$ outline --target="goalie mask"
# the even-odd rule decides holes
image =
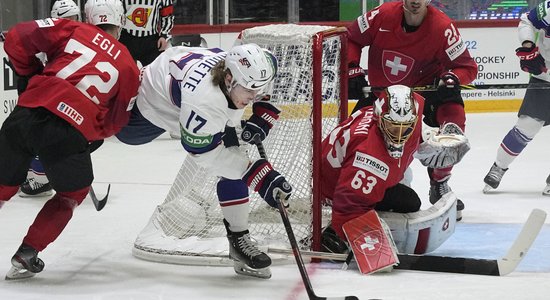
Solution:
[[[237,83],[247,89],[265,91],[275,76],[277,69],[277,60],[269,50],[261,48],[255,44],[251,43],[233,47],[227,54],[225,61],[226,69],[230,70],[233,80],[232,78],[231,86],[227,87],[229,92]]]
[[[400,158],[403,153],[403,149],[406,142],[413,133],[417,120],[417,112],[414,97],[410,88],[402,85],[394,85],[387,88],[380,99],[375,102],[375,111],[378,116],[378,125],[384,138],[389,155],[394,158]]]

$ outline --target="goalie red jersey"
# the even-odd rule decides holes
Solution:
[[[322,144],[322,188],[323,197],[332,201],[333,218],[332,216],[333,227],[338,234],[343,237],[341,226],[347,221],[359,216],[374,208],[376,204],[382,200],[387,189],[396,185],[403,179],[405,171],[413,159],[413,154],[418,148],[421,137],[421,125],[418,119],[422,114],[424,103],[423,97],[413,93],[414,97],[413,114],[415,119],[399,132],[407,135],[404,142],[400,143],[399,155],[392,155],[396,151],[395,144],[388,144],[385,134],[381,128],[379,119],[385,115],[386,105],[380,102],[392,100],[378,99],[374,107],[366,107],[356,112],[332,131]],[[383,105],[384,109],[383,113],[375,112],[376,105]]]
[[[119,131],[128,122],[130,110],[139,85],[137,66],[125,46],[97,26],[64,19],[46,19],[16,24],[8,33],[4,48],[19,76],[32,76],[25,92],[19,98],[17,105],[30,108],[44,107],[77,128],[89,141],[102,139],[110,136]],[[44,66],[35,54],[45,53],[49,62]]]
[[[368,80],[372,86],[385,87],[395,84],[401,84],[412,87],[433,84],[435,79],[439,79],[440,75],[450,70],[457,76],[461,84],[467,84],[474,80],[477,74],[477,67],[470,55],[465,44],[460,35],[458,30],[449,17],[434,7],[428,5],[426,17],[420,26],[414,32],[406,32],[403,27],[403,2],[387,2],[364,14],[348,27],[348,31],[350,42],[350,61],[358,63],[362,47],[369,46],[368,69]]]

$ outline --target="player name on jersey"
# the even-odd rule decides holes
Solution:
[[[95,37],[92,39],[92,43],[99,46],[102,50],[106,51],[107,54],[112,57],[116,60],[122,51],[119,49],[115,49],[115,45],[108,39],[103,36],[102,34],[98,33],[97,33]]]

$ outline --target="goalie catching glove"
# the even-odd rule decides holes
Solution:
[[[468,140],[463,133],[459,126],[453,123],[448,123],[443,125],[441,129],[437,131],[430,129],[424,132],[425,138],[423,143],[421,143],[414,157],[420,160],[423,165],[432,168],[445,168],[457,164],[470,149],[470,145]]]
[[[292,187],[280,173],[274,170],[270,163],[264,159],[259,159],[253,163],[244,174],[243,179],[247,184],[251,188],[256,192],[258,192],[263,199],[272,207],[277,208],[277,201],[282,201],[283,206],[288,207],[288,199],[290,198],[292,191]]]
[[[241,139],[247,143],[254,144],[257,139],[263,141],[266,137],[273,126],[276,120],[278,120],[281,111],[276,107],[268,102],[264,100],[253,103],[252,108],[253,115],[245,122],[241,135]]]

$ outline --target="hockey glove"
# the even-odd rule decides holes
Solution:
[[[420,144],[417,151],[414,155],[423,165],[432,168],[444,168],[452,166],[458,163],[470,149],[470,145],[468,140],[463,133],[459,126],[453,123],[446,123],[438,132],[431,129],[425,131],[424,134],[425,135],[424,142]]]
[[[516,49],[516,54],[520,60],[520,66],[523,71],[530,73],[534,75],[538,75],[542,73],[547,71],[545,63],[545,59],[540,55],[538,47],[534,44],[530,47],[520,47]]]
[[[288,200],[292,192],[292,187],[280,173],[274,170],[270,163],[264,159],[259,159],[252,164],[244,174],[243,179],[251,189],[259,193],[262,198],[272,207],[277,208],[277,201],[282,201],[283,206],[288,207]]]
[[[369,82],[364,78],[367,74],[366,70],[353,63],[350,62],[348,72],[348,99],[361,100],[366,98],[365,91],[364,93],[363,88],[368,86]]]
[[[461,96],[459,79],[454,73],[450,72],[444,72],[440,77],[437,84],[437,94],[438,98],[442,103],[451,102],[463,103]]]
[[[253,104],[252,109],[253,113],[251,117],[247,120],[243,128],[241,135],[241,139],[246,142],[252,144],[256,143],[255,142],[257,136],[261,142],[264,140],[273,126],[275,122],[279,117],[279,113],[281,112],[278,108],[266,101],[258,101]]]

